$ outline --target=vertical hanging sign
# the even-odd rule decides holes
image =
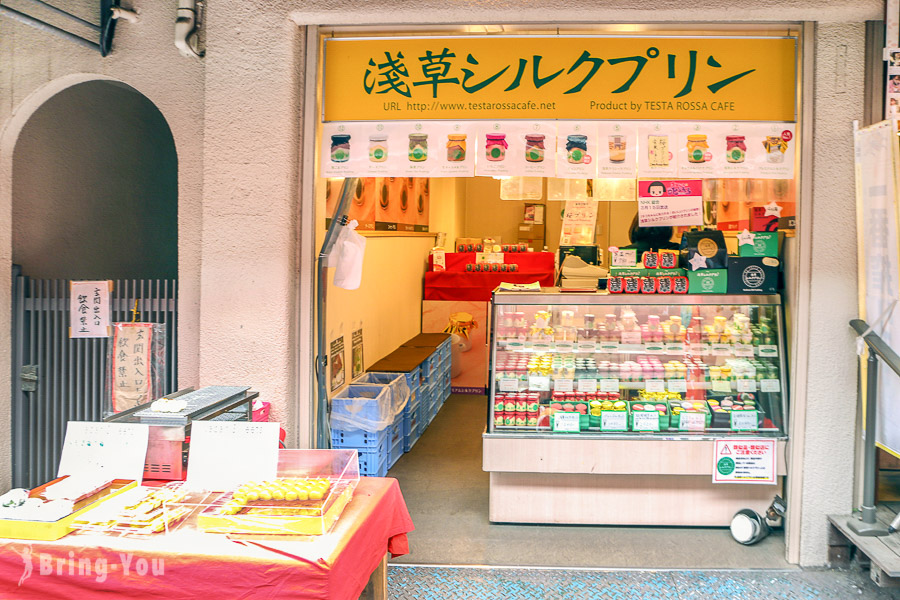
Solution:
[[[331,342],[329,355],[330,357],[330,372],[331,392],[335,391],[344,385],[345,379],[344,346],[344,338],[341,336]]]
[[[362,328],[352,331],[352,379],[356,379],[363,374],[364,370],[363,339],[363,332]]]
[[[115,323],[112,344],[109,354],[111,359],[111,390],[112,408],[116,413],[153,400],[151,352],[153,329],[153,323]]]
[[[86,338],[109,337],[111,333],[110,325],[111,319],[110,293],[113,287],[113,281],[70,281],[70,315],[69,338]]]

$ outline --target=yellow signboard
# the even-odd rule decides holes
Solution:
[[[365,121],[453,119],[650,119],[795,121],[796,38],[720,37],[623,37],[463,36],[455,37],[383,38],[328,38],[325,43],[323,120],[328,121]]]

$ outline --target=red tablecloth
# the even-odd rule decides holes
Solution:
[[[475,253],[446,253],[446,271],[436,272],[430,270],[425,273],[424,300],[475,301],[490,301],[492,291],[501,283],[529,283],[538,282],[543,287],[552,287],[554,283],[554,254],[549,252],[528,252],[524,253],[504,253],[505,264],[518,264],[517,272],[467,272],[464,265],[476,263]]]
[[[207,534],[186,526],[167,536],[158,534],[148,539],[110,537],[97,534],[71,534],[55,542],[33,542],[0,539],[0,599],[64,600],[101,598],[234,600],[247,598],[310,599],[357,599],[387,550],[395,557],[409,552],[406,534],[414,528],[396,479],[362,478],[353,497],[330,535],[294,540],[288,536],[242,536],[237,542],[223,535]]]

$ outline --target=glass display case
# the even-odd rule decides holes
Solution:
[[[496,291],[493,296],[490,365],[491,380],[487,430],[489,435],[516,435],[576,434],[587,437],[719,437],[723,435],[786,438],[787,384],[781,300],[779,295],[609,295],[605,293],[561,293],[547,287],[541,293]]]

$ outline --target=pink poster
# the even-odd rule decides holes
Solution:
[[[422,332],[437,333],[442,332],[451,334],[451,387],[453,393],[476,394],[485,394],[488,380],[487,315],[488,303],[483,301],[459,301],[425,300],[423,304]]]
[[[638,204],[639,226],[644,227],[703,225],[702,196],[702,180],[656,180],[648,179],[638,181]]]

